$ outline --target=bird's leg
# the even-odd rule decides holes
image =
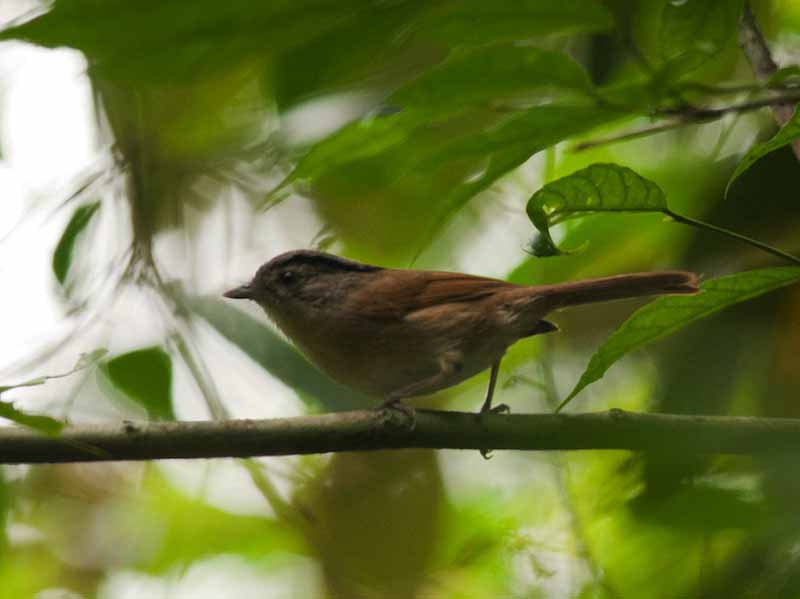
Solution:
[[[396,409],[404,413],[411,421],[411,427],[412,431],[416,421],[415,409],[400,400],[404,398],[422,394],[429,389],[434,390],[444,385],[460,367],[459,359],[461,354],[454,352],[447,352],[439,359],[440,370],[434,375],[411,384],[388,394],[378,409]]]
[[[485,400],[481,408],[480,413],[485,413],[489,412],[496,413],[506,413],[510,412],[510,408],[505,404],[499,404],[498,406],[492,407],[492,401],[502,358],[499,359],[491,366],[490,379]]]

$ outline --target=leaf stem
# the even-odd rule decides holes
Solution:
[[[730,237],[760,249],[768,253],[798,265],[800,265],[800,258],[767,244],[735,232],[727,229],[675,213],[668,209],[661,211],[676,222],[712,231],[716,233]]]

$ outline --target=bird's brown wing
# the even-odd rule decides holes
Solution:
[[[513,286],[500,280],[457,273],[428,271],[398,270],[386,270],[370,284],[360,291],[353,299],[356,307],[361,315],[380,321],[399,321],[418,311],[445,304],[477,302],[491,297],[498,289]]]

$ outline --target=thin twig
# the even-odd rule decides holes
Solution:
[[[414,448],[479,450],[485,448],[525,450],[570,450],[607,449],[676,453],[716,453],[749,454],[777,451],[800,451],[800,419],[790,419],[629,413],[619,410],[587,414],[524,414],[508,415],[418,410],[412,429],[405,414],[386,410],[343,412],[314,416],[260,420],[136,423],[95,426],[67,426],[59,437],[51,437],[14,427],[0,428],[0,463],[49,463],[296,455],[335,452]],[[81,450],[81,443],[102,451],[93,453]]]
[[[789,93],[771,96],[728,106],[712,108],[701,108],[690,106],[659,109],[653,112],[653,117],[667,117],[672,120],[654,125],[621,133],[617,135],[587,141],[574,145],[572,151],[582,151],[597,147],[631,140],[667,131],[710,122],[717,120],[729,114],[740,114],[768,107],[783,106],[789,107],[790,113],[793,105],[800,101],[800,90]]]
[[[798,265],[800,265],[800,257],[795,256],[765,243],[727,229],[675,213],[668,209],[662,212],[676,222],[711,231],[737,240],[760,249],[770,254]]]

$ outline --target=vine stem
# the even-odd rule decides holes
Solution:
[[[708,223],[678,214],[668,209],[661,211],[674,221],[680,223],[707,230],[730,237],[742,242],[758,248],[770,254],[800,266],[800,258],[767,244],[746,236],[724,228]]]

